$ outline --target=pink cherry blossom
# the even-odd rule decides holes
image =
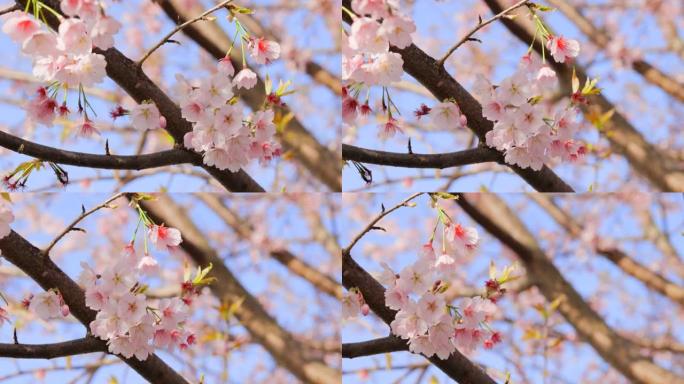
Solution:
[[[379,125],[380,131],[378,134],[379,137],[384,140],[393,137],[398,132],[403,132],[403,131],[398,124],[397,120],[393,119],[394,118],[389,118],[387,122]]]
[[[235,70],[233,65],[232,64],[230,57],[225,57],[221,59],[220,59],[217,64],[217,68],[218,72],[228,77],[233,77],[235,73]]]
[[[32,298],[29,307],[29,311],[34,312],[39,317],[44,320],[47,320],[55,318],[66,317],[69,313],[68,308],[64,303],[62,296],[53,290],[49,290],[37,294]]]
[[[4,199],[0,199],[0,239],[5,237],[10,234],[11,230],[10,225],[14,220],[15,218],[13,213],[12,208],[10,203]]]
[[[14,41],[21,44],[35,33],[40,30],[41,26],[42,25],[33,18],[24,12],[16,11],[11,13],[3,25],[2,32],[8,35]]]
[[[554,60],[560,63],[564,63],[567,59],[571,59],[575,57],[579,54],[580,46],[578,41],[571,39],[564,38],[563,36],[550,36],[547,41],[546,46],[549,50]]]
[[[130,111],[131,123],[134,128],[141,130],[152,130],[160,127],[160,120],[161,116],[157,107],[153,102],[144,102],[133,107]]]
[[[77,130],[77,135],[83,137],[89,137],[93,135],[94,134],[99,134],[99,132],[92,121],[86,117],[80,125],[78,125]]]
[[[389,44],[401,49],[408,47],[412,42],[412,35],[416,30],[415,23],[407,16],[397,13],[393,13],[391,16],[384,18],[382,23],[377,32],[379,36],[382,36],[388,39]]]
[[[171,227],[167,227],[163,225],[155,225],[151,226],[148,230],[148,235],[151,243],[154,244],[157,249],[164,250],[171,248],[177,247],[182,242],[181,233],[178,229]]]
[[[233,80],[233,85],[237,88],[252,89],[257,83],[257,76],[250,68],[245,68],[240,71],[236,75]]]
[[[388,51],[389,47],[389,41],[386,37],[379,34],[381,24],[372,18],[362,17],[356,19],[351,26],[351,33],[349,37],[349,48],[356,50],[362,50],[369,53],[384,53]]]
[[[268,64],[273,61],[277,59],[280,55],[280,45],[276,42],[270,41],[261,37],[259,38],[251,38],[248,43],[248,47],[251,55],[255,62],[259,64]]]
[[[85,55],[91,53],[93,43],[88,33],[86,24],[82,20],[70,18],[62,22],[59,27],[59,35],[57,47],[60,51],[67,52],[74,55]]]
[[[431,108],[430,115],[432,122],[435,127],[452,129],[453,128],[465,128],[467,121],[466,116],[462,114],[458,105],[454,102],[447,101],[438,104]]]

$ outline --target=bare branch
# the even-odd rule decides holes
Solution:
[[[0,357],[32,359],[51,359],[61,357],[71,356],[96,352],[107,352],[107,346],[104,341],[90,336],[70,341],[50,344],[38,344],[34,345],[26,344],[0,344]]]
[[[503,163],[503,155],[494,149],[483,147],[468,149],[456,152],[437,154],[413,154],[380,151],[362,148],[347,144],[343,144],[342,149],[343,159],[362,163],[373,164],[397,167],[441,169],[490,162]]]
[[[67,234],[73,230],[77,224],[90,215],[103,208],[109,208],[109,204],[113,201],[123,196],[123,193],[118,193],[108,199],[104,202],[87,211],[84,210],[79,216],[75,219],[60,233],[55,237],[43,251],[45,255],[49,257],[49,254],[53,247]]]
[[[41,160],[81,167],[104,169],[119,169],[140,170],[187,163],[197,165],[202,164],[201,155],[180,148],[148,154],[136,155],[103,155],[69,151],[46,146],[22,139],[0,130],[0,146],[21,154],[33,157]]]
[[[366,341],[353,343],[346,343],[342,344],[342,358],[353,358],[388,353],[402,351],[408,351],[408,346],[407,341],[393,335],[385,337]]]
[[[207,16],[219,9],[224,7],[234,0],[225,0],[196,17],[186,21],[176,27],[170,32],[166,35],[156,44],[152,48],[146,52],[143,56],[137,63],[138,66],[141,67],[146,59],[155,51],[163,45],[168,42],[171,37],[176,33],[182,30],[192,24],[199,21],[203,20],[207,20]]]
[[[453,52],[457,50],[461,45],[468,41],[472,40],[472,36],[478,31],[493,22],[507,15],[514,10],[529,3],[531,0],[522,0],[503,11],[497,14],[484,22],[480,19],[478,25],[475,27],[453,46],[446,53],[441,59],[437,60],[437,65],[443,66],[445,62]]]
[[[367,233],[372,230],[379,221],[387,215],[392,212],[402,207],[408,206],[408,203],[412,200],[423,194],[424,193],[415,193],[400,203],[391,208],[388,210],[386,210],[383,205],[381,213],[371,220],[367,226],[353,238],[347,247],[342,250],[342,254],[350,254],[351,250],[360,239]]]

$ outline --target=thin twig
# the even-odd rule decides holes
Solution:
[[[0,10],[0,16],[10,13],[14,11],[21,10],[21,7],[18,5],[16,4],[4,10]]]
[[[76,225],[81,221],[88,216],[101,209],[108,207],[111,202],[123,196],[123,193],[118,193],[108,199],[104,202],[88,211],[84,211],[56,237],[50,243],[43,252],[47,257],[52,248],[68,233],[73,230]]]
[[[493,17],[483,22],[481,19],[476,27],[474,28],[453,46],[452,46],[442,58],[437,61],[438,66],[442,66],[451,54],[466,42],[472,40],[471,36],[484,27],[493,22],[505,16],[509,13],[518,8],[529,3],[530,0],[522,0],[517,3],[501,12]]]
[[[207,16],[219,9],[224,7],[234,0],[226,0],[213,7],[206,11],[202,14],[181,24],[176,27],[170,32],[165,36],[154,46],[137,62],[138,67],[142,67],[142,65],[147,58],[155,51],[163,45],[176,33],[180,31],[186,27],[196,22],[201,20],[205,20]]]
[[[387,215],[392,212],[402,207],[407,206],[410,201],[423,194],[422,192],[420,193],[416,193],[412,195],[400,203],[388,210],[383,208],[382,212],[378,215],[358,234],[354,238],[347,247],[342,250],[342,254],[350,254],[351,250],[358,241],[368,232],[373,229],[378,222]]]

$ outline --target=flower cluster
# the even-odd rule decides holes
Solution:
[[[184,349],[195,342],[195,335],[184,327],[185,323],[189,316],[193,295],[199,294],[199,290],[183,289],[180,297],[165,298],[157,301],[149,299],[145,294],[146,286],[141,281],[142,277],[158,271],[156,260],[146,253],[143,257],[138,257],[132,243],[125,247],[119,260],[107,266],[99,273],[86,264],[82,263],[83,271],[79,278],[79,283],[85,287],[85,305],[97,312],[95,320],[90,323],[90,330],[93,335],[107,341],[109,352],[129,358],[134,356],[140,360],[144,360],[154,351],[154,347],[169,349],[177,348]],[[147,236],[157,249],[174,250],[182,241],[180,233],[177,229],[158,225],[148,227]],[[194,287],[191,281],[185,281],[182,286]]]
[[[22,52],[31,57],[33,64],[33,74],[40,80],[50,83],[50,95],[47,89],[41,88],[35,97],[26,106],[29,119],[38,123],[51,126],[56,115],[64,116],[70,113],[65,101],[60,107],[55,99],[57,92],[61,89],[75,88],[79,90],[79,97],[83,94],[82,87],[91,86],[102,81],[106,74],[105,70],[106,64],[104,56],[93,52],[93,48],[108,49],[114,45],[113,37],[121,26],[117,21],[107,16],[102,9],[99,1],[91,0],[61,0],[61,11],[71,17],[61,22],[57,32],[43,27],[39,21],[48,12],[57,15],[56,11],[38,1],[31,8],[37,13],[32,16],[26,12],[15,11],[7,18],[1,30],[21,46]],[[79,134],[88,135],[97,132],[86,114],[85,119],[78,129]],[[79,98],[79,112],[82,112],[88,102]]]
[[[353,0],[351,4],[353,12],[360,16],[355,15],[349,34],[344,36],[342,46],[342,78],[348,85],[345,89],[343,100],[343,115],[345,123],[352,123],[358,114],[369,114],[368,95],[364,104],[358,102],[359,94],[364,86],[370,87],[376,85],[386,87],[392,83],[400,80],[403,73],[403,60],[400,54],[390,51],[390,46],[400,48],[407,48],[412,42],[412,35],[417,29],[410,17],[399,12],[398,7],[398,2],[394,0]],[[380,136],[384,138],[393,136],[396,131],[401,131],[392,116],[391,110],[392,104],[387,92],[387,103],[385,103],[385,92],[383,92],[383,105],[388,105],[388,122],[380,125]],[[350,10],[346,10],[350,15],[354,15]],[[347,92],[348,87],[354,92]]]
[[[255,112],[250,118],[245,119],[243,108],[237,102],[231,87],[252,88],[256,83],[256,74],[246,67],[234,77],[234,69],[228,58],[219,61],[216,73],[200,82],[196,86],[192,84],[180,74],[176,75],[179,100],[183,117],[193,123],[193,130],[185,135],[184,140],[185,147],[204,153],[203,157],[204,163],[222,170],[227,169],[234,172],[247,165],[251,159],[259,159],[262,164],[268,163],[271,159],[280,155],[281,147],[275,140],[276,127],[274,121],[275,115],[273,110],[269,108]],[[275,57],[267,48],[264,55],[269,60]]]
[[[423,246],[419,258],[412,264],[405,267],[397,274],[387,264],[382,263],[384,270],[378,275],[378,280],[387,287],[385,294],[385,305],[398,312],[390,325],[392,333],[408,341],[410,351],[423,354],[428,357],[435,355],[442,359],[447,359],[457,348],[462,351],[469,352],[482,345],[487,349],[502,341],[502,335],[491,328],[488,323],[497,313],[496,300],[500,298],[505,291],[501,286],[504,282],[512,280],[508,268],[504,279],[498,279],[490,274],[491,279],[487,283],[483,295],[464,299],[456,306],[450,304],[451,299],[447,297],[449,281],[454,279],[458,269],[457,258],[473,253],[480,242],[477,229],[454,223],[440,207],[440,220],[444,224],[442,252],[436,253],[432,245],[434,234],[429,242]],[[345,314],[352,316],[360,311],[360,294],[352,288],[345,303]]]
[[[578,117],[580,112],[578,106],[580,101],[576,96],[555,105],[542,101],[557,89],[558,80],[555,72],[535,56],[529,54],[523,57],[519,66],[515,73],[505,79],[496,88],[483,77],[478,78],[474,91],[483,107],[483,116],[489,120],[495,122],[493,129],[486,134],[486,145],[505,152],[505,163],[538,170],[555,158],[565,161],[575,161],[586,152],[585,147],[574,139],[581,126]],[[560,43],[562,38],[549,39],[551,55],[559,61],[577,54],[577,49],[570,49],[576,45],[569,42]]]

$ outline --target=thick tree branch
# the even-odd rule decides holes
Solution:
[[[403,50],[392,46],[391,50],[400,54],[404,62],[403,69],[423,85],[439,100],[454,98],[457,102],[462,112],[466,115],[469,127],[478,137],[481,142],[486,142],[485,136],[487,132],[493,129],[493,123],[485,118],[482,114],[482,106],[468,91],[449,74],[443,66],[439,66],[436,60],[413,44]],[[561,179],[549,168],[545,166],[539,171],[535,171],[530,168],[523,169],[517,166],[506,164],[536,190],[542,192],[575,192],[572,188]],[[351,17],[343,11],[342,16],[346,23],[351,23]],[[351,0],[343,0],[343,5],[351,10]]]
[[[23,271],[44,289],[58,289],[73,315],[86,327],[95,319],[96,312],[86,307],[85,302],[84,291],[49,258],[45,256],[43,252],[14,231],[0,240],[0,247],[3,257]],[[120,358],[144,378],[153,383],[160,382],[174,384],[189,384],[186,380],[152,353],[144,362],[134,358],[130,359]]]
[[[319,360],[307,357],[312,355],[303,344],[299,342],[276,322],[253,295],[249,293],[227,267],[216,251],[208,242],[204,235],[188,216],[185,210],[166,195],[156,195],[157,201],[140,201],[141,205],[155,222],[164,223],[179,229],[184,237],[180,246],[196,264],[202,267],[213,265],[210,275],[218,279],[209,286],[213,294],[221,300],[230,303],[243,301],[236,311],[235,316],[250,334],[253,339],[267,350],[278,364],[287,369],[304,383],[311,384],[323,384],[340,382],[340,373]]]
[[[615,107],[604,95],[598,95],[591,98],[593,105],[597,106],[602,114],[612,110],[616,110],[611,119],[600,132],[609,142],[613,151],[624,156],[636,172],[662,191],[684,191],[684,164],[650,143],[642,135]],[[535,26],[524,17],[517,17],[513,20],[509,19],[502,19],[503,23],[509,30],[514,35],[526,45],[531,44],[534,39]],[[571,90],[572,67],[553,61],[549,61],[559,78],[564,91],[570,94]],[[504,9],[499,0],[484,0],[494,14]],[[576,62],[574,66],[577,75],[581,80],[588,77],[585,69]],[[534,46],[535,51],[541,55],[541,46],[537,42]],[[582,108],[585,116],[591,112],[589,108]]]
[[[306,280],[319,290],[341,301],[343,295],[341,285],[329,276],[320,272],[314,267],[304,261],[285,248],[278,248],[274,249],[269,249],[270,256],[287,268],[296,275]],[[197,196],[222,219],[242,239],[247,240],[251,238],[254,228],[245,219],[241,217],[234,211],[226,206],[216,194],[201,193]]]
[[[596,235],[593,246],[594,250],[619,268],[625,273],[639,280],[649,288],[657,292],[684,307],[684,287],[676,284],[648,268],[634,259],[618,247],[611,244],[611,242],[606,242]],[[539,194],[537,195],[530,195],[536,203],[542,207],[561,227],[571,235],[577,238],[581,236],[583,231],[581,225],[567,212],[559,207],[550,197]]]
[[[342,144],[342,149],[343,159],[347,161],[356,161],[362,163],[373,164],[397,167],[414,168],[421,168],[440,169],[489,162],[495,162],[503,164],[503,155],[494,149],[483,147],[468,149],[456,152],[437,154],[414,154],[390,152],[366,149],[347,144]]]
[[[639,346],[619,335],[593,310],[549,259],[525,225],[500,198],[492,194],[470,194],[460,196],[457,202],[468,215],[507,247],[516,253],[524,265],[527,272],[541,292],[549,302],[560,298],[559,312],[575,329],[582,338],[592,345],[596,352],[632,382],[643,384],[684,384],[684,379],[654,363],[650,358],[643,356]]]
[[[393,335],[385,337],[361,342],[359,342],[342,344],[342,358],[353,358],[402,351],[408,351],[408,346],[407,341]]]
[[[167,121],[166,129],[177,143],[183,143],[183,136],[192,130],[192,124],[182,117],[180,109],[143,71],[138,65],[115,48],[104,50],[95,47],[92,52],[104,55],[107,63],[106,68],[107,75],[131,96],[136,102],[140,103],[148,99],[153,101]],[[239,192],[262,192],[265,190],[243,170],[235,173],[202,164],[201,166],[228,190]],[[49,12],[42,12],[50,27],[57,30],[61,21]],[[60,13],[61,6],[59,0],[42,0],[43,3]],[[27,4],[27,0],[16,0],[16,3],[23,7]]]
[[[0,130],[0,146],[21,154],[42,160],[56,163],[83,167],[103,169],[119,169],[140,170],[187,163],[197,165],[202,164],[201,155],[182,149],[173,149],[149,154],[137,155],[103,155],[69,151],[46,146],[22,139]]]
[[[71,356],[96,352],[107,352],[107,346],[105,341],[89,336],[80,339],[57,343],[49,344],[39,344],[35,345],[27,344],[0,344],[0,357],[12,358],[35,359],[51,359],[61,357]]]
[[[333,191],[341,191],[341,180],[342,162],[339,154],[323,146],[304,126],[297,117],[293,117],[278,136],[285,150],[291,151],[293,157],[305,167],[313,175],[326,185]],[[225,57],[231,45],[231,39],[220,26],[215,23],[204,23],[187,26],[182,32],[190,38],[217,60]],[[201,12],[201,7],[194,6],[190,12],[185,12],[180,0],[155,0],[174,23],[181,23]],[[258,76],[257,83],[252,89],[239,91],[240,98],[253,110],[257,110],[261,108],[266,97],[263,80]],[[239,49],[232,49],[230,58],[236,69],[242,66],[242,57]],[[290,111],[285,107],[283,114],[287,115]]]

